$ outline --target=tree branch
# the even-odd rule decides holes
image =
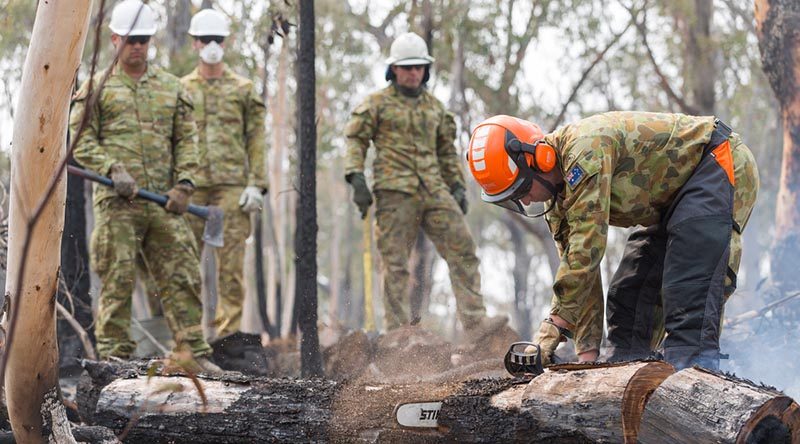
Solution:
[[[60,303],[56,301],[56,307],[58,314],[62,316],[73,329],[78,336],[84,349],[86,358],[93,360],[98,360],[95,351],[88,334],[86,331],[69,311]]]
[[[586,80],[593,69],[602,61],[606,54],[620,39],[628,30],[634,22],[635,20],[632,18],[625,28],[614,36],[601,52],[599,52],[595,58],[584,71],[581,77],[573,88],[571,93],[566,101],[563,105],[557,117],[551,126],[550,131],[555,130],[561,123],[566,113],[568,106],[572,103],[581,87]]]
[[[391,22],[401,13],[405,11],[406,3],[401,1],[391,9],[380,25],[375,26],[370,23],[369,16],[369,2],[361,14],[354,12],[349,0],[344,2],[345,12],[358,21],[364,29],[376,38],[382,51],[385,51],[389,44],[389,38],[386,33],[386,29]]]
[[[683,98],[678,95],[670,85],[669,81],[660,69],[657,61],[647,39],[646,19],[646,15],[643,14],[643,18],[641,23],[635,18],[636,14],[630,9],[628,9],[639,33],[643,44],[646,50],[648,57],[652,64],[655,72],[659,78],[661,87],[671,100],[673,102],[678,105],[682,112],[693,115],[698,114],[698,110],[686,102]]]

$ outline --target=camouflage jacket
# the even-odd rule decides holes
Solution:
[[[196,128],[192,114],[192,101],[186,94],[178,78],[149,64],[146,72],[137,82],[120,69],[115,69],[102,89],[91,118],[86,126],[74,151],[74,157],[82,165],[103,175],[108,175],[112,164],[122,164],[136,181],[138,187],[159,193],[166,193],[177,181],[184,180],[195,182],[198,158],[195,140]],[[88,80],[76,94],[71,115],[71,130],[74,137],[82,119],[88,91]],[[116,195],[113,189],[96,185],[94,195],[95,203]],[[94,85],[98,84],[103,75],[102,71],[94,77]]]
[[[465,185],[459,157],[454,146],[456,127],[453,115],[447,111],[442,103],[426,90],[417,98],[407,97],[400,93],[393,84],[372,94],[354,110],[345,131],[347,142],[347,156],[345,174],[363,172],[367,151],[372,141],[376,149],[376,157],[373,164],[375,190],[393,190],[414,194],[421,185],[432,192],[442,189],[451,189],[455,184]]]
[[[264,189],[268,188],[265,173],[265,105],[261,96],[256,93],[253,82],[234,73],[226,65],[222,78],[206,80],[199,73],[197,69],[182,78],[181,82],[193,99],[194,114],[198,129],[198,149],[200,156],[200,175],[197,186],[228,185],[254,186]]]
[[[564,189],[547,219],[561,255],[561,262],[555,278],[553,301],[551,311],[576,326],[575,339],[577,352],[599,349],[603,323],[603,299],[599,265],[604,254],[609,225],[624,227],[639,225],[648,226],[659,222],[661,216],[699,163],[714,128],[714,117],[694,117],[685,115],[636,112],[610,112],[593,116],[565,126],[545,137],[546,142],[555,148],[564,177]]]

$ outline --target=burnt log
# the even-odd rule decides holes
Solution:
[[[382,381],[369,373],[352,381],[273,379],[229,373],[223,376],[194,379],[179,375],[148,376],[147,364],[83,363],[87,371],[77,397],[84,420],[124,433],[126,442],[336,442],[425,443],[442,442],[503,443],[676,442],[789,442],[790,433],[797,435],[800,413],[796,404],[782,394],[735,379],[690,369],[677,374],[669,364],[655,361],[608,364],[565,364],[551,367],[531,381],[510,378],[470,379],[470,375],[419,378],[404,383],[392,378]],[[435,428],[402,428],[395,420],[395,407],[400,403],[442,401]],[[733,422],[748,423],[754,432],[730,439],[725,435]],[[717,413],[699,418],[697,403],[709,406],[701,411]],[[696,393],[708,393],[705,399]]]
[[[791,430],[784,420],[796,420],[796,413],[791,413],[792,399],[770,387],[758,386],[748,381],[698,368],[694,368],[681,371],[667,378],[655,391],[645,407],[639,435],[641,442],[660,444],[673,443],[790,443],[791,439]]]
[[[675,371],[669,364],[654,361],[614,364],[568,364],[550,367],[546,372],[525,385],[510,384],[507,388],[475,385],[472,392],[445,400],[440,416],[440,424],[448,428],[448,436],[464,442],[492,442],[499,438],[505,442],[578,442],[636,442],[639,420],[648,397],[665,378]]]
[[[231,371],[220,377],[199,377],[195,379],[179,374],[152,376],[152,366],[145,362],[118,363],[83,361],[86,370],[78,387],[77,403],[84,421],[110,428],[118,433],[125,433],[125,442],[229,443],[242,442],[429,442],[442,436],[436,431],[403,430],[394,424],[393,408],[397,403],[428,397],[443,399],[452,394],[460,384],[371,384],[359,382],[344,384],[328,380],[249,377]]]

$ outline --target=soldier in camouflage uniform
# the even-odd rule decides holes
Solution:
[[[95,227],[91,239],[91,263],[102,281],[95,331],[98,352],[101,357],[129,358],[137,346],[130,337],[131,301],[136,272],[136,257],[141,256],[149,272],[153,275],[162,306],[178,347],[190,349],[202,371],[216,372],[220,370],[206,358],[212,350],[203,337],[201,326],[202,306],[199,297],[200,282],[197,247],[187,222],[182,215],[187,209],[199,158],[195,143],[196,129],[192,116],[192,105],[178,79],[146,61],[149,39],[156,32],[155,13],[138,0],[125,0],[114,8],[110,25],[114,47],[121,48],[120,56],[99,96],[87,126],[78,134],[87,102],[89,81],[76,94],[71,123],[72,130],[79,141],[74,152],[75,159],[87,168],[111,177],[115,187],[94,186]],[[165,209],[154,203],[134,198],[138,186],[167,195],[169,199]],[[100,73],[93,80],[94,86],[98,84],[104,73]]]
[[[346,179],[354,189],[354,200],[364,218],[373,202],[363,173],[366,154],[371,142],[376,147],[376,157],[373,165],[377,203],[378,248],[382,256],[386,329],[393,329],[409,324],[407,305],[408,291],[408,261],[411,248],[421,227],[447,262],[460,320],[467,331],[477,331],[506,323],[506,318],[488,320],[480,292],[479,261],[475,254],[476,247],[463,217],[467,210],[463,176],[454,144],[456,126],[452,115],[425,87],[432,58],[428,54],[425,42],[417,35],[410,33],[399,36],[392,46],[386,77],[392,84],[371,95],[354,110],[345,131],[347,146]]]
[[[265,105],[260,95],[256,93],[253,82],[234,73],[222,61],[224,40],[229,34],[229,26],[225,15],[212,9],[206,9],[197,13],[192,19],[188,33],[194,37],[193,48],[198,51],[200,59],[196,69],[181,80],[194,102],[194,114],[198,129],[198,146],[200,154],[200,173],[197,179],[197,189],[192,199],[194,204],[219,206],[225,211],[224,230],[225,246],[216,249],[219,286],[215,323],[217,337],[223,338],[239,330],[245,293],[243,271],[245,241],[251,231],[249,213],[260,210],[267,187],[264,171],[265,139],[264,129]],[[202,220],[192,220],[192,227],[198,243],[202,241],[203,225]]]
[[[663,321],[667,336],[663,343],[665,359],[680,369],[696,364],[718,369],[720,324],[724,302],[734,290],[741,253],[741,235],[755,202],[759,183],[754,157],[738,135],[716,118],[640,112],[611,112],[588,117],[544,136],[535,124],[506,116],[496,116],[477,126],[470,143],[470,170],[484,189],[483,199],[524,214],[529,203],[550,201],[547,219],[562,258],[556,277],[550,318],[543,321],[534,341],[540,345],[546,359],[567,336],[573,338],[581,360],[596,360],[602,339],[603,299],[599,265],[604,253],[609,225],[624,227],[644,226],[630,235],[624,257],[609,287],[607,312],[608,330],[606,359],[613,361],[648,357],[657,339],[654,327]]]

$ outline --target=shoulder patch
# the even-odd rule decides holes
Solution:
[[[583,180],[586,175],[585,171],[579,164],[575,164],[570,169],[565,177],[565,179],[572,190]]]

